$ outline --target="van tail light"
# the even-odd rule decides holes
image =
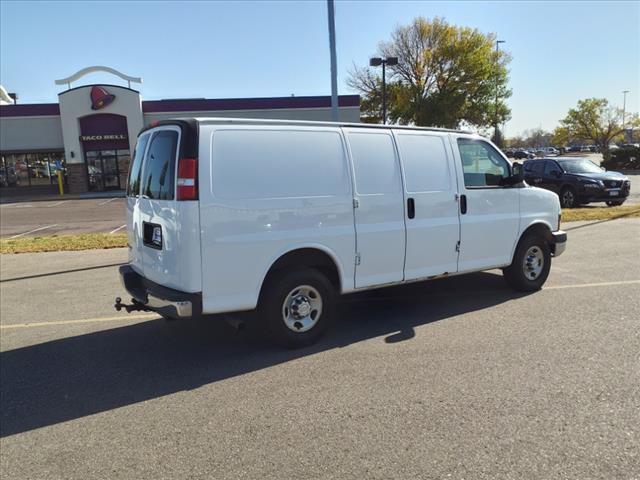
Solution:
[[[179,160],[178,167],[177,190],[177,200],[181,201],[188,200],[198,200],[197,169],[197,159],[193,158],[183,158]]]

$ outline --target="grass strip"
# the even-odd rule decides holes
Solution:
[[[591,207],[567,209],[562,209],[562,222],[601,220],[613,220],[617,218],[636,217],[640,217],[640,205],[621,205],[623,206],[609,207]]]
[[[13,239],[4,238],[0,240],[0,254],[26,253],[61,251],[75,251],[84,250],[117,248],[127,246],[127,237],[126,233],[107,234],[105,233],[86,233],[88,234],[68,235],[60,235],[29,237],[24,237]]]

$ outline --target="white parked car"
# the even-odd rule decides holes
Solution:
[[[567,235],[560,230],[560,206],[557,194],[527,185],[496,146],[478,135],[457,131],[421,128],[311,122],[232,119],[164,120],[141,131],[130,171],[127,193],[127,226],[130,262],[119,270],[125,287],[134,299],[129,306],[116,299],[116,309],[155,311],[166,317],[179,318],[257,309],[257,319],[278,343],[295,347],[314,343],[333,321],[336,295],[502,267],[507,282],[520,292],[540,289],[548,277],[552,257],[563,253]]]

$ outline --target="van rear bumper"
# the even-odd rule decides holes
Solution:
[[[202,296],[198,293],[188,293],[168,288],[151,281],[138,273],[129,265],[122,265],[119,269],[122,283],[124,287],[133,298],[134,302],[140,304],[142,309],[156,312],[165,317],[176,318],[187,318],[201,315],[202,311]]]

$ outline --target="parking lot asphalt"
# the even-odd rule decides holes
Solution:
[[[42,236],[58,234],[97,233],[123,232],[125,220],[125,199],[116,197],[111,198],[35,201],[25,201],[0,204],[0,237]]]
[[[494,271],[345,296],[340,305],[337,326],[317,346],[295,351],[281,351],[218,320],[167,322],[150,314],[126,315],[112,310],[113,297],[124,294],[117,278],[117,264],[126,261],[125,249],[0,256],[0,469],[3,478],[139,478],[259,478],[538,479],[561,478],[640,479],[640,218],[565,225],[570,240],[565,254],[554,260],[549,281],[542,291],[525,296],[509,290],[498,272]]]

